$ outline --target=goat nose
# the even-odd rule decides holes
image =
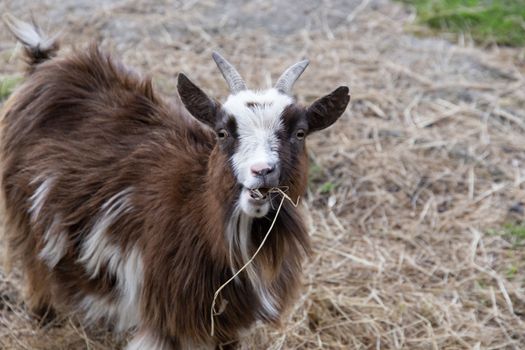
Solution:
[[[272,165],[267,163],[261,162],[262,163],[257,163],[252,165],[250,168],[251,171],[254,176],[265,176],[268,174],[272,173],[275,169],[275,165]]]

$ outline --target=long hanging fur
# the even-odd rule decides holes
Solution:
[[[209,337],[210,309],[214,292],[256,248],[271,222],[266,218],[248,220],[235,211],[237,184],[226,157],[216,146],[216,136],[190,116],[180,102],[169,104],[154,93],[151,83],[118,64],[95,47],[63,57],[55,56],[58,46],[54,39],[46,39],[39,29],[8,16],[5,22],[24,45],[31,67],[28,77],[6,104],[2,116],[2,138],[0,143],[2,194],[5,201],[7,236],[11,259],[21,264],[27,280],[27,301],[33,312],[42,315],[53,309],[80,309],[88,321],[105,319],[121,330],[137,328],[137,335],[127,349],[169,349],[200,345],[209,346],[237,339],[238,333],[257,320],[278,323],[280,314],[289,306],[298,290],[301,262],[309,247],[308,236],[299,212],[289,203],[285,204],[267,243],[248,274],[244,273],[223,291],[218,304],[224,306],[223,312],[216,318],[216,338]],[[286,165],[290,197],[302,195],[306,187],[307,159],[305,150]]]

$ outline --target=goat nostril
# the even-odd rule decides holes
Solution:
[[[272,173],[275,169],[275,165],[270,165],[266,163],[258,163],[253,165],[249,168],[254,176],[265,176],[270,173]]]

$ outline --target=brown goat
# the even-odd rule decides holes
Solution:
[[[251,257],[269,228],[280,200],[269,188],[286,186],[288,195],[295,200],[306,191],[308,163],[304,136],[333,124],[343,113],[349,101],[348,87],[341,87],[305,108],[297,104],[291,96],[291,88],[309,62],[303,61],[289,68],[271,90],[249,91],[236,70],[217,53],[213,57],[230,86],[231,94],[223,104],[211,99],[181,73],[178,78],[178,91],[182,102],[167,103],[156,94],[149,80],[141,78],[94,47],[59,58],[57,40],[46,38],[36,26],[6,16],[5,21],[12,32],[24,45],[29,67],[26,79],[5,104],[2,116],[2,138],[0,143],[2,192],[6,207],[7,238],[12,259],[20,263],[27,280],[27,304],[33,312],[42,315],[51,310],[78,309],[88,321],[104,320],[114,325],[116,330],[135,330],[135,335],[126,349],[162,349],[211,348],[236,341],[240,333],[258,320],[277,324],[282,313],[293,301],[298,290],[302,260],[309,249],[309,239],[299,212],[291,203],[285,202],[266,243],[251,265],[221,291],[218,301],[222,312],[215,316],[215,335],[210,335],[210,309],[215,291]]]

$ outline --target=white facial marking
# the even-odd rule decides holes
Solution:
[[[232,273],[236,272],[235,263],[232,258],[234,250],[240,251],[242,259],[241,266],[251,258],[250,243],[251,231],[253,218],[244,213],[240,206],[236,206],[229,220],[227,227],[227,238],[229,242],[229,248],[230,262],[232,269]],[[273,318],[277,317],[279,313],[270,287],[266,285],[260,277],[260,273],[257,269],[255,264],[249,264],[245,269],[249,280],[256,293],[259,298],[261,305],[263,309],[263,313]]]
[[[32,222],[37,222],[39,214],[42,209],[45,202],[48,194],[52,187],[54,180],[52,177],[48,177],[41,183],[29,200],[30,200],[31,206],[29,210],[31,217]],[[40,177],[31,182],[34,183],[40,181]]]
[[[263,217],[267,214],[270,208],[270,202],[266,201],[260,204],[254,204],[250,194],[248,190],[244,189],[241,192],[239,200],[239,205],[247,216],[254,218],[258,218]]]
[[[223,105],[224,110],[228,113],[234,116],[237,124],[237,132],[239,136],[239,145],[238,149],[232,158],[233,167],[238,180],[240,183],[249,188],[256,183],[251,173],[250,166],[257,163],[262,163],[275,164],[279,162],[278,155],[279,142],[276,134],[282,127],[281,114],[287,106],[293,103],[292,97],[279,93],[276,89],[270,89],[260,92],[256,92],[249,90],[242,91],[234,95],[230,95],[227,100]]]
[[[57,214],[54,218],[52,223],[46,231],[44,238],[45,243],[43,248],[38,255],[40,259],[44,260],[50,268],[54,268],[66,253],[67,245],[68,242],[66,233],[60,231],[60,219]]]
[[[230,95],[223,105],[223,109],[228,113],[234,116],[237,125],[238,141],[238,148],[232,157],[233,168],[238,182],[246,188],[256,188],[260,186],[260,179],[252,175],[251,166],[262,162],[269,165],[279,165],[279,142],[277,134],[283,127],[281,115],[285,108],[294,102],[292,98],[279,92],[275,88],[262,91],[244,90],[234,95]],[[252,217],[262,217],[266,215],[269,209],[269,205],[253,205],[248,191],[241,191],[240,206],[246,214]]]

